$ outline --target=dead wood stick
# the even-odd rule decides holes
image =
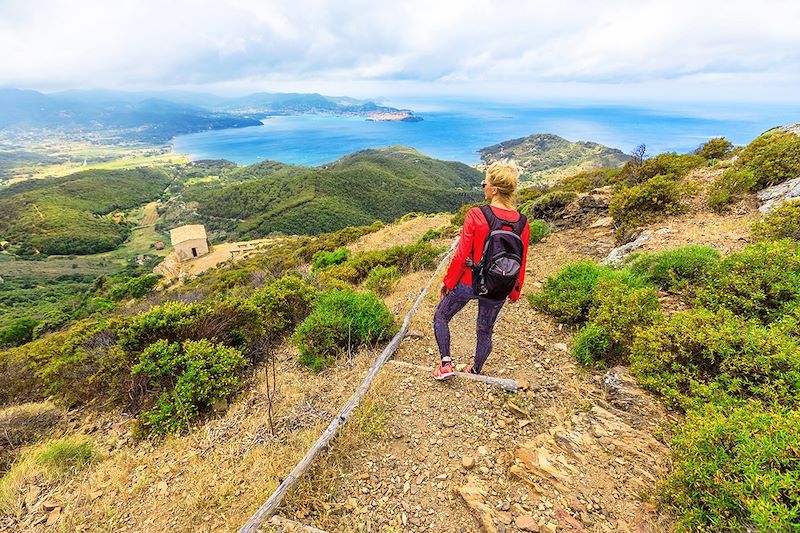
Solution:
[[[238,533],[256,533],[260,524],[273,515],[281,503],[288,490],[292,488],[309,468],[317,456],[328,447],[329,443],[341,427],[351,415],[367,391],[378,372],[386,361],[394,354],[409,327],[411,319],[424,299],[430,286],[456,247],[459,239],[456,239],[437,267],[426,286],[422,289],[414,304],[405,316],[401,328],[384,349],[374,363],[364,380],[338,415],[332,420],[327,428],[302,459],[287,476],[271,496],[240,529]]]
[[[269,520],[274,524],[279,527],[279,531],[284,531],[282,527],[288,528],[287,533],[298,531],[302,531],[310,533],[328,533],[323,530],[310,526],[276,515]]]
[[[464,378],[502,388],[513,393],[519,389],[518,383],[514,379],[498,378],[485,375],[460,372],[455,372],[455,375],[460,378]],[[432,372],[432,368],[422,365],[397,360],[393,360],[389,362],[394,365],[428,372]]]

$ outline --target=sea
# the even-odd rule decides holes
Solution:
[[[478,149],[504,141],[538,133],[552,133],[573,141],[594,141],[629,153],[640,144],[645,144],[650,156],[667,151],[688,153],[710,138],[723,136],[741,146],[772,127],[800,121],[800,107],[745,104],[668,104],[647,106],[544,104],[515,104],[457,100],[435,101],[418,100],[407,106],[424,119],[418,122],[378,122],[359,117],[319,115],[277,116],[264,119],[261,126],[208,131],[175,137],[172,142],[175,151],[189,155],[193,159],[225,159],[241,164],[249,164],[264,160],[273,160],[291,164],[319,166],[358,150],[395,145],[410,146],[434,158],[473,164],[480,162]]]

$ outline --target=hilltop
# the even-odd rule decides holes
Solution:
[[[190,202],[197,205],[195,220],[199,220],[217,233],[218,238],[260,238],[274,233],[291,234],[313,234],[337,230],[347,226],[368,224],[375,220],[390,221],[412,211],[433,212],[454,210],[478,198],[477,188],[483,175],[463,163],[436,160],[407,147],[387,147],[356,152],[324,166],[315,168],[293,166],[272,162],[264,162],[240,168],[228,174],[224,180],[187,186],[177,202]],[[169,208],[166,217],[171,219]]]
[[[598,143],[581,141],[572,142],[553,134],[536,134],[525,137],[509,140],[480,149],[481,160],[486,164],[502,159],[512,158],[523,169],[523,178],[530,181],[550,181],[583,171],[595,170],[601,168],[618,168],[631,158],[620,150],[608,147]]]

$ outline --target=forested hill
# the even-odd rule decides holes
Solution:
[[[37,254],[86,254],[112,250],[127,238],[130,228],[123,219],[107,215],[119,210],[126,210],[158,197],[171,180],[167,173],[158,169],[140,168],[128,170],[88,170],[52,180],[32,180],[6,188],[0,198],[0,240],[8,240],[14,253],[21,256]]]
[[[314,234],[337,230],[348,226],[368,224],[376,220],[390,221],[412,211],[433,212],[454,210],[476,198],[482,174],[463,163],[436,160],[409,148],[396,146],[356,152],[320,168],[292,167],[269,162],[243,167],[230,174],[237,182],[209,187],[187,187],[184,193],[185,200],[197,202],[197,212],[203,222],[213,228],[237,220],[235,227],[228,227],[228,234],[248,238],[262,237],[276,232],[290,234]]]
[[[553,134],[536,134],[526,137],[509,140],[480,149],[481,160],[490,163],[499,159],[510,158],[516,161],[523,169],[523,178],[529,180],[550,180],[584,171],[595,170],[601,168],[619,168],[631,158],[620,150],[608,147],[598,143],[581,141],[572,142]]]

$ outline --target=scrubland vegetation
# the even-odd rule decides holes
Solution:
[[[628,364],[642,385],[663,398],[668,406],[685,413],[688,419],[677,428],[673,438],[674,470],[661,485],[662,504],[677,515],[679,529],[789,530],[798,524],[800,503],[796,489],[800,444],[797,422],[800,411],[800,349],[796,313],[800,299],[800,244],[793,240],[762,241],[721,259],[717,250],[694,246],[636,255],[618,270],[587,261],[571,264],[546,281],[542,292],[530,296],[531,304],[562,322],[579,326],[572,350],[577,361],[587,366]],[[657,288],[683,301],[690,309],[669,314],[660,305]]]

